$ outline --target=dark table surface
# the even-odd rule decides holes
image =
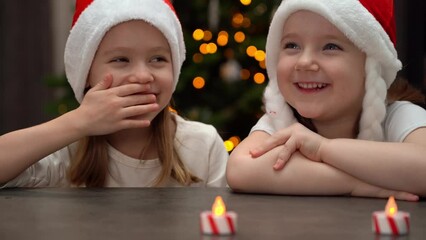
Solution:
[[[0,239],[154,239],[200,239],[204,240],[243,239],[328,239],[426,239],[426,201],[412,202],[397,201],[399,209],[411,213],[411,231],[408,236],[395,237],[374,235],[371,229],[371,212],[378,210],[383,210],[387,200],[381,199],[338,197],[309,197],[244,194],[236,194],[225,188],[155,188],[75,189],[41,188],[37,189],[0,189]],[[201,211],[210,210],[216,195],[222,196],[228,210],[238,213],[238,231],[236,235],[224,237],[206,236],[200,233],[199,215]]]

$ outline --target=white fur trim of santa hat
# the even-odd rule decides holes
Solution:
[[[361,50],[366,53],[366,62],[365,66],[366,74],[365,86],[366,90],[363,102],[363,110],[360,121],[358,138],[370,140],[383,140],[383,130],[381,125],[386,113],[386,94],[387,90],[394,80],[402,65],[398,59],[396,50],[392,41],[382,26],[370,12],[357,0],[283,0],[275,13],[270,26],[266,44],[266,63],[269,82],[264,93],[264,99],[267,116],[273,124],[274,129],[277,130],[288,126],[297,121],[290,107],[282,95],[278,88],[277,81],[277,67],[281,38],[285,21],[292,13],[302,10],[307,10],[319,14],[334,25]]]
[[[163,0],[93,0],[84,10],[79,16],[71,30],[66,44],[64,57],[65,63],[65,69],[68,80],[74,92],[76,98],[80,103],[83,98],[85,88],[88,74],[94,57],[100,43],[107,31],[117,24],[132,20],[144,20],[160,30],[168,41],[172,54],[172,58],[174,78],[174,87],[176,87],[180,73],[181,67],[185,59],[186,50],[181,25],[174,10]]]

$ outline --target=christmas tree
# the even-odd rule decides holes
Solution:
[[[183,66],[180,81],[174,96],[176,110],[184,117],[214,125],[222,136],[229,151],[248,135],[251,128],[262,114],[262,96],[267,80],[265,65],[265,45],[268,28],[273,11],[280,1],[242,0],[238,1],[202,0],[175,0],[174,5],[184,28],[184,35],[187,48],[187,59]]]

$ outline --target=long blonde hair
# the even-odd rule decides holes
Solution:
[[[162,169],[159,175],[155,180],[153,186],[162,186],[171,177],[181,184],[187,186],[193,183],[202,181],[190,172],[185,166],[179,157],[174,146],[174,139],[175,133],[173,125],[177,125],[174,115],[170,113],[169,108],[165,107],[154,119],[151,125],[153,133],[154,144],[157,146],[158,156],[162,165]],[[72,156],[68,176],[70,181],[73,185],[80,186],[84,185],[87,187],[104,187],[109,173],[108,165],[109,161],[106,136],[90,136],[79,141],[76,153]]]

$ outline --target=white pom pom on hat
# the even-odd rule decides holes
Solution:
[[[286,127],[297,121],[294,116],[293,112],[278,89],[277,76],[278,51],[280,44],[282,32],[286,19],[293,13],[300,10],[307,10],[319,14],[334,25],[361,50],[367,54],[365,68],[366,72],[365,93],[363,104],[363,110],[360,121],[358,139],[383,140],[383,130],[381,125],[386,113],[386,91],[395,79],[397,73],[401,68],[402,64],[398,59],[395,47],[396,40],[393,0],[283,0],[273,16],[267,37],[266,48],[266,63],[269,82],[264,93],[266,113],[276,130]]]
[[[174,80],[174,87],[176,87],[180,73],[181,67],[185,59],[186,52],[182,29],[181,25],[173,7],[169,0],[76,0],[76,7],[72,27],[65,48],[64,59],[67,78],[74,92],[76,98],[80,103],[83,98],[85,88],[88,74],[94,57],[100,43],[106,32],[116,25],[131,20],[144,20],[160,30],[168,41],[172,53],[172,57]]]

